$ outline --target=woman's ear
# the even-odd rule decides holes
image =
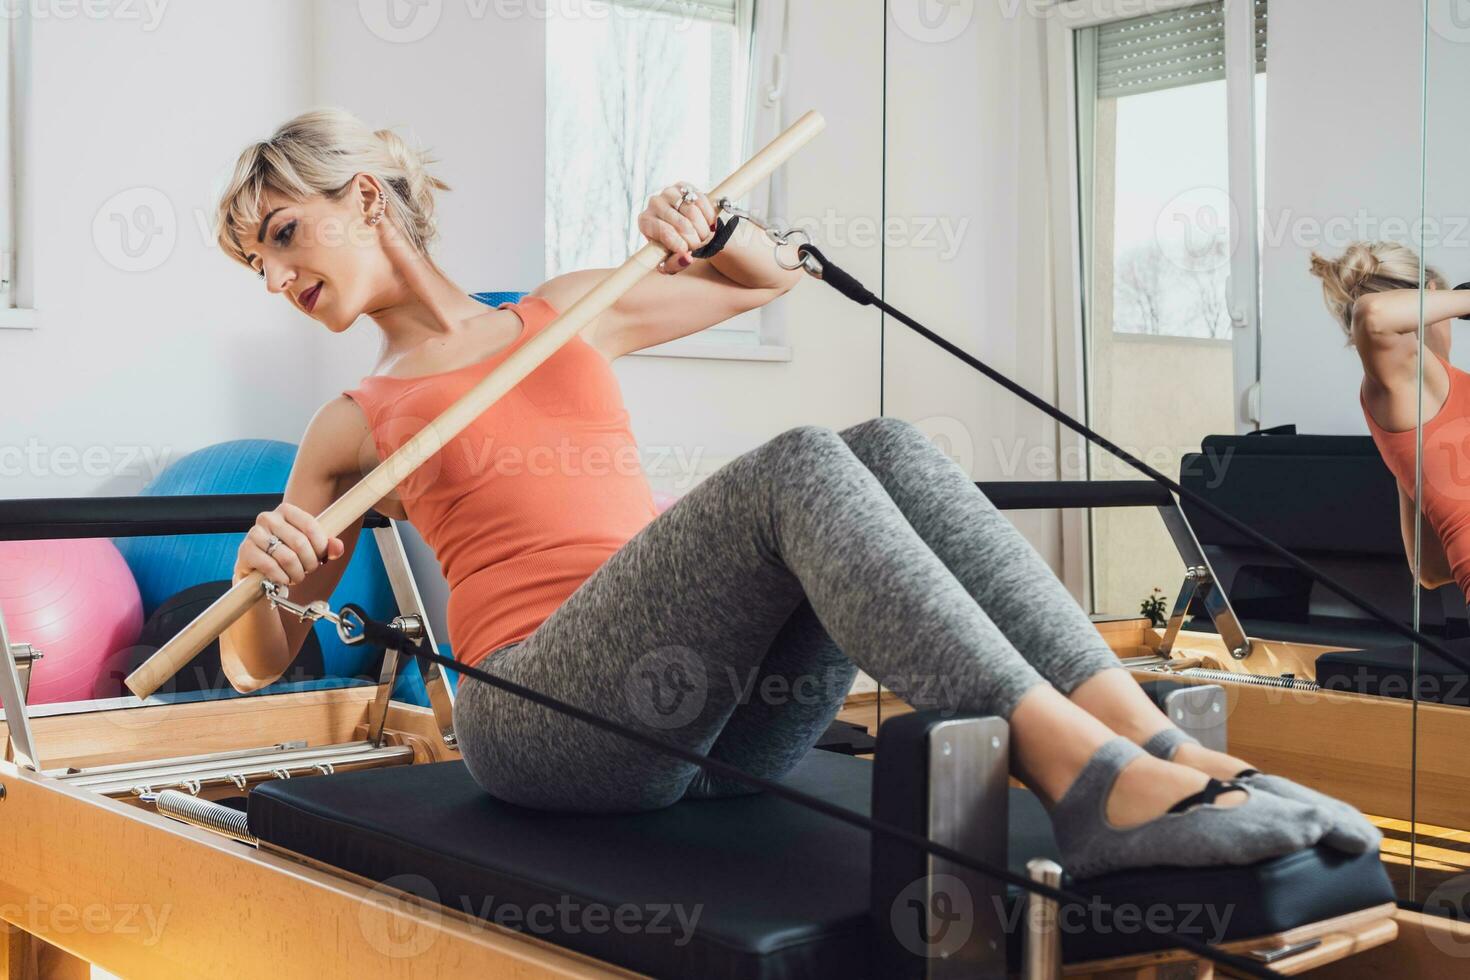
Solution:
[[[356,205],[363,220],[372,223],[376,223],[373,219],[374,215],[379,215],[379,221],[386,204],[382,189],[376,178],[369,174],[362,173],[353,178],[351,193],[354,195]]]

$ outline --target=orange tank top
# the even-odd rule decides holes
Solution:
[[[404,511],[434,552],[450,587],[447,616],[450,645],[456,658],[471,665],[503,646],[525,639],[605,561],[655,516],[655,509],[616,377],[606,359],[578,336],[567,343],[397,487]],[[458,369],[415,378],[369,376],[347,394],[362,408],[369,422],[380,459],[387,457],[559,314],[540,296],[498,306],[513,309],[522,321],[522,332],[508,347],[489,358]]]
[[[1423,487],[1420,505],[1425,518],[1439,537],[1460,590],[1470,597],[1470,375],[1439,358],[1448,375],[1449,393],[1437,413],[1423,424]],[[1391,432],[1380,427],[1369,411],[1360,389],[1360,401],[1372,437],[1385,463],[1406,496],[1413,500],[1416,480],[1416,431]]]

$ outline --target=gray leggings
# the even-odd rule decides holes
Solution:
[[[840,432],[812,426],[791,429],[716,471],[616,552],[526,640],[499,650],[479,664],[489,672],[767,778],[783,777],[814,744],[842,705],[858,666],[915,706],[1009,715],[1025,691],[1045,680],[1065,694],[1117,659],[1043,560],[953,461],[909,423],[880,417]],[[611,812],[659,808],[683,798],[741,794],[748,789],[466,678],[454,711],[462,753],[477,783],[502,800],[542,809]]]

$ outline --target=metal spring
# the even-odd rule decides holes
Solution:
[[[1188,668],[1177,673],[1194,678],[1304,691],[1317,691],[1321,688],[1316,682],[1309,679],[1285,676],[1260,675],[1240,673],[1203,668]]]
[[[158,812],[191,825],[223,834],[239,841],[254,845],[258,840],[249,832],[247,815],[243,812],[172,789],[165,789],[158,794],[154,802]]]

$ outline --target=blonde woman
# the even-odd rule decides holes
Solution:
[[[643,280],[377,506],[415,525],[435,552],[450,586],[449,639],[458,659],[767,778],[780,778],[809,750],[841,705],[858,666],[919,703],[1009,718],[1016,771],[1050,804],[1068,868],[1081,876],[1132,866],[1248,863],[1326,842],[1355,854],[1377,845],[1377,832],[1351,808],[1202,748],[1177,730],[1141,692],[1046,565],[955,464],[908,424],[879,418],[842,431],[800,426],[737,458],[657,517],[611,363],[626,353],[690,334],[781,297],[798,282],[761,243],[733,244],[708,262],[691,257],[716,226],[706,195],[679,184],[653,195],[637,222],[641,234],[671,251],[660,272]],[[244,151],[218,208],[219,245],[302,313],[336,334],[366,315],[382,335],[382,354],[358,387],[326,402],[309,424],[280,509],[262,515],[239,549],[236,579],[256,570],[308,601],[331,595],[360,527],[329,540],[312,517],[599,281],[607,270],[575,271],[544,282],[519,303],[488,308],[450,280],[430,257],[436,190],[421,153],[342,112],[308,112]],[[467,679],[459,687],[455,725],[467,767],[489,794],[527,807],[626,812],[748,790]],[[259,689],[287,669],[308,627],[260,603],[222,637],[222,658],[237,689]]]
[[[1399,489],[1401,531],[1408,560],[1414,562],[1416,461],[1421,408],[1416,397],[1419,389],[1420,258],[1412,249],[1393,242],[1356,242],[1337,260],[1312,254],[1310,272],[1321,279],[1325,302],[1361,358],[1364,374],[1359,399],[1371,434]],[[1422,272],[1426,288],[1423,298],[1424,346],[1430,353],[1423,366],[1423,532],[1420,538],[1420,582],[1429,589],[1453,582],[1470,596],[1470,418],[1470,376],[1449,363],[1452,320],[1470,316],[1470,290],[1450,290],[1440,273],[1427,267]]]

